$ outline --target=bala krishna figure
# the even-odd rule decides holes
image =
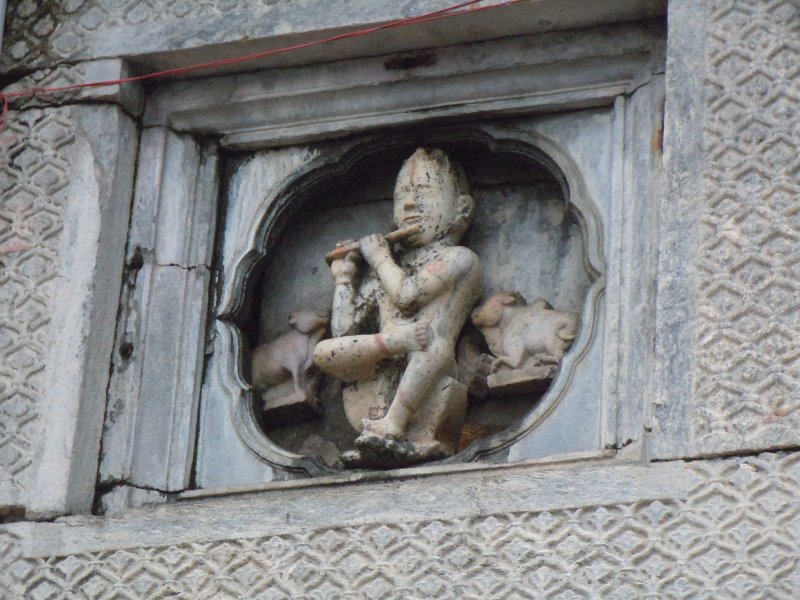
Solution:
[[[453,455],[466,411],[466,389],[456,379],[455,345],[460,332],[481,291],[482,269],[478,257],[469,249],[458,244],[473,218],[474,205],[463,170],[440,150],[419,149],[403,163],[394,190],[394,225],[412,233],[400,241],[396,256],[382,234],[367,235],[358,242],[358,249],[330,263],[335,286],[331,326],[333,338],[320,342],[315,348],[314,361],[324,372],[346,383],[343,393],[344,409],[352,425],[360,432],[355,449],[342,457],[350,466],[402,466]]]

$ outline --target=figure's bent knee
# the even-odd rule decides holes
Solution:
[[[316,365],[324,370],[326,366],[332,365],[332,361],[336,354],[336,345],[333,338],[329,340],[324,340],[318,343],[315,348],[313,354],[313,360]]]
[[[367,343],[372,336],[345,336],[338,338],[333,338],[319,342],[314,350],[314,363],[325,373],[337,379],[348,382],[362,380],[372,376],[381,357]]]

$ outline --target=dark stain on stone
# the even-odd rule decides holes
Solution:
[[[653,152],[659,155],[663,154],[663,145],[664,131],[662,126],[657,129],[651,141],[651,148]]]
[[[133,354],[134,350],[134,345],[126,340],[120,345],[119,349],[119,353],[120,357],[124,360],[129,360]]]
[[[388,70],[408,70],[435,65],[437,59],[435,52],[429,51],[419,51],[417,52],[403,53],[387,59],[384,63],[384,67]]]

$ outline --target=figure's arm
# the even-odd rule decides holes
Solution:
[[[387,243],[381,236],[368,236],[360,241],[362,254],[377,275],[393,303],[402,310],[407,310],[415,306],[424,306],[437,296],[468,269],[471,264],[471,254],[458,252],[456,248],[446,251],[440,258],[429,263],[414,275],[409,275],[394,262]]]
[[[358,268],[356,253],[350,253],[343,259],[333,261],[331,265],[331,272],[335,280],[335,284],[330,326],[333,337],[354,334],[365,318],[368,311],[369,299],[360,298],[355,289],[355,279]]]

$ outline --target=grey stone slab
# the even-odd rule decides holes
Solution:
[[[663,180],[661,143],[664,99],[663,78],[655,77],[651,82],[638,89],[625,103],[624,136],[626,151],[623,158],[620,184],[615,193],[621,201],[616,205],[620,219],[614,226],[609,246],[618,249],[619,296],[614,307],[618,315],[620,330],[617,341],[606,346],[608,353],[618,362],[611,368],[617,371],[616,389],[611,392],[618,398],[617,431],[617,448],[634,444],[639,449],[646,431],[645,410],[653,395],[653,372],[656,359],[654,351],[658,239],[657,205],[663,191],[661,185]]]
[[[594,283],[581,307],[582,315],[579,334],[559,376],[534,411],[538,415],[535,427],[507,449],[507,460],[519,460],[582,451],[616,445],[616,423],[607,423],[619,404],[624,407],[624,402],[604,389],[603,382],[619,376],[616,372],[607,373],[604,369],[604,355],[615,347],[621,330],[607,330],[605,324],[609,317],[608,304],[620,302],[618,288],[606,289],[607,282],[619,269],[619,264],[608,262],[603,279]],[[602,254],[608,255],[614,245],[620,244],[610,216],[618,197],[613,192],[615,162],[624,154],[624,139],[618,136],[614,125],[619,116],[612,107],[518,121],[516,126],[534,136],[543,136],[563,153],[558,157],[551,155],[572,179],[568,185],[573,195],[582,195],[588,204],[595,206],[599,216]],[[587,239],[585,252],[592,246]]]
[[[253,538],[335,527],[356,527],[374,524],[390,526],[402,523],[464,518],[476,515],[501,514],[534,511],[546,511],[659,500],[663,502],[683,498],[696,480],[694,474],[681,463],[653,466],[613,465],[600,461],[576,465],[557,465],[532,471],[530,467],[502,467],[476,472],[423,477],[404,481],[336,485],[324,487],[324,495],[307,486],[157,506],[105,518],[75,517],[54,526],[40,527],[30,549],[31,556],[99,551],[108,549],[218,540],[230,538]]]
[[[200,93],[197,82],[164,83],[151,96],[145,117],[146,124],[167,125],[178,130],[212,132],[222,136],[222,144],[236,149],[292,144],[384,126],[417,122],[421,120],[482,112],[519,112],[576,108],[607,103],[617,94],[630,92],[664,66],[654,62],[661,54],[663,23],[656,21],[515,38],[431,50],[431,64],[411,72],[386,68],[387,55],[292,69],[270,70],[268,77],[261,73],[209,79]]]
[[[0,584],[24,594],[67,593],[76,589],[141,597],[141,589],[195,598],[265,596],[271,593],[309,597],[321,594],[389,597],[488,598],[581,596],[605,598],[683,597],[742,598],[763,595],[780,600],[796,599],[798,542],[797,523],[786,516],[797,511],[799,454],[792,453],[608,468],[593,463],[588,470],[559,468],[532,474],[522,469],[509,469],[474,477],[340,487],[326,500],[308,489],[240,497],[235,501],[169,505],[114,518],[75,519],[57,523],[10,525],[0,529],[0,543],[10,551],[1,555]]]
[[[123,482],[164,491],[184,490],[189,483],[194,454],[198,404],[205,352],[207,308],[217,212],[217,154],[213,145],[202,146],[189,135],[176,134],[161,127],[143,130],[128,245],[126,290],[121,307],[107,409],[100,472],[102,482]]]
[[[222,344],[223,332],[217,331],[214,340],[214,352],[208,362],[203,383],[196,465],[196,482],[199,487],[218,488],[234,485],[255,484],[276,479],[276,473],[268,464],[254,454],[240,438],[233,425],[233,405],[242,392],[242,388],[223,374],[238,371],[227,363],[233,358],[230,344]],[[223,273],[232,274],[234,265],[245,257],[256,244],[259,222],[265,206],[272,202],[278,189],[294,173],[302,169],[318,155],[318,151],[300,147],[270,151],[245,159],[229,181],[226,199],[225,227],[219,243],[219,262]],[[233,286],[225,286],[213,310],[217,313],[236,302],[232,292]],[[288,288],[279,296],[293,303],[309,289]],[[277,477],[286,476],[278,472]]]
[[[199,414],[200,426],[198,433],[195,482],[197,487],[203,489],[220,489],[231,486],[255,485],[272,481],[282,476],[247,448],[239,437],[233,425],[231,393],[222,383],[219,363],[221,359],[216,352],[209,360],[204,377],[202,401]]]
[[[13,5],[7,16],[8,25],[1,66],[4,71],[50,66],[56,63],[129,56],[150,68],[172,67],[280,47],[311,39],[319,39],[445,8],[455,3],[451,0],[426,0],[410,3],[401,3],[384,0],[354,0],[344,3],[332,3],[327,0],[312,0],[298,10],[294,0],[215,0],[196,4],[173,0],[157,0],[151,4],[105,0],[91,0],[75,4],[40,4],[24,2]],[[495,11],[430,22],[397,30],[390,30],[328,46],[304,50],[287,57],[238,65],[238,69],[325,61],[331,59],[373,54],[376,47],[387,51],[399,51],[550,30],[586,27],[593,24],[649,18],[665,13],[664,0],[609,0],[588,5],[580,0],[538,0],[501,8]],[[502,0],[487,0],[483,5],[499,4]]]
[[[188,485],[194,450],[197,408],[203,366],[209,283],[209,272],[204,266],[190,269],[146,263],[137,274],[132,296],[123,310],[127,313],[122,322],[117,351],[125,344],[130,344],[124,355],[115,357],[104,436],[100,474],[103,481],[123,481],[164,491],[183,490]]]
[[[201,146],[190,135],[177,134],[162,127],[144,129],[142,134],[141,155],[137,175],[136,190],[127,259],[131,261],[135,253],[141,254],[145,261],[152,261],[160,265],[174,265],[189,268],[201,265],[211,267],[217,206],[217,161],[216,150],[212,145]]]
[[[50,130],[49,146],[59,148],[58,132],[62,132],[61,143],[71,141],[69,157],[58,163],[51,158],[44,164],[60,165],[65,169],[62,175],[64,200],[57,255],[52,274],[52,285],[59,301],[52,303],[48,318],[52,326],[46,339],[46,351],[41,358],[41,395],[37,404],[38,419],[37,428],[41,433],[27,496],[26,513],[35,516],[53,516],[66,513],[88,511],[93,500],[105,393],[108,382],[108,367],[113,343],[112,332],[117,310],[124,252],[124,241],[130,207],[137,139],[134,123],[119,108],[100,106],[76,106],[58,114]],[[45,185],[58,187],[59,179],[48,176],[46,167],[39,172]],[[64,123],[73,123],[67,130]]]
[[[87,61],[77,64],[69,64],[40,70],[27,74],[2,90],[5,94],[33,89],[57,88],[86,83],[119,80],[133,75],[127,63],[119,58],[105,60]],[[118,105],[131,116],[138,117],[142,112],[144,105],[144,95],[141,84],[136,82],[98,87],[86,87],[74,90],[55,93],[38,94],[12,99],[13,106],[19,110],[35,107],[53,106],[77,103],[106,103]]]
[[[665,195],[659,207],[659,244],[656,343],[656,382],[649,420],[654,432],[649,442],[649,449],[653,456],[677,456],[688,451],[691,416],[692,378],[694,366],[694,346],[696,303],[694,291],[698,274],[687,266],[687,259],[697,253],[697,243],[693,232],[700,215],[700,206],[696,199],[702,196],[699,166],[705,161],[702,150],[703,80],[705,73],[704,55],[708,7],[703,4],[677,1],[670,4],[667,71],[665,78],[666,93],[664,135]]]

